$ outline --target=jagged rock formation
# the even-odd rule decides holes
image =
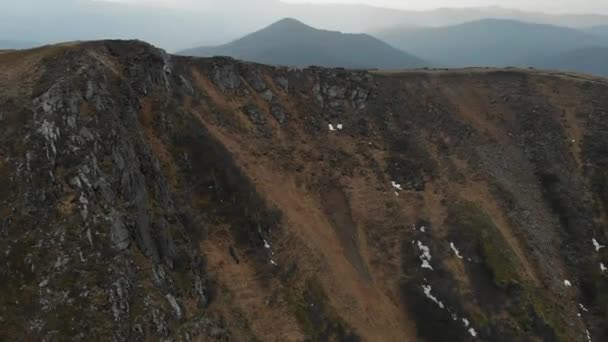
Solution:
[[[327,341],[473,341],[600,341],[608,338],[608,232],[606,224],[608,194],[608,86],[603,79],[515,70],[382,73],[321,69],[290,69],[240,63],[230,59],[198,59],[170,56],[144,43],[109,41],[54,46],[0,54],[0,340],[24,340]]]

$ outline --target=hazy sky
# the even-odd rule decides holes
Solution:
[[[557,14],[560,13],[608,14],[608,0],[279,0],[290,3],[330,3],[353,4],[362,3],[382,7],[398,8],[412,10],[425,10],[446,7],[450,8],[463,7],[478,7],[497,6],[514,9],[540,11]],[[107,0],[105,1],[128,2],[153,2],[162,3],[178,7],[196,6],[202,2],[212,2],[214,1],[202,0],[197,1],[193,0]],[[247,0],[229,0],[228,2],[245,2]]]
[[[372,5],[408,9],[415,9],[419,10],[436,8],[441,7],[468,7],[491,6],[499,6],[509,8],[540,11],[556,13],[561,13],[565,12],[572,13],[593,13],[600,12],[605,14],[608,13],[608,0],[283,0],[286,2],[299,3],[297,2],[328,3],[364,3]]]

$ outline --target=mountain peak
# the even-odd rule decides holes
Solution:
[[[260,30],[224,45],[213,47],[203,47],[182,51],[181,54],[196,56],[229,56],[234,58],[266,64],[297,66],[308,66],[312,65],[330,67],[359,68],[359,69],[376,68],[390,69],[413,68],[426,66],[427,62],[397,49],[379,40],[368,35],[356,34],[346,34],[336,31],[331,31],[314,28],[292,18],[284,18]]]
[[[287,17],[280,20],[267,27],[270,28],[312,28],[311,26],[307,25],[300,21],[296,19]]]

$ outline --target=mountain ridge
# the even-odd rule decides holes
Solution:
[[[59,45],[0,54],[0,188],[9,190],[0,192],[0,278],[0,340],[34,339],[143,341],[160,339],[218,341],[245,340],[317,341],[492,340],[588,341],[606,339],[608,274],[601,267],[608,264],[606,212],[608,205],[608,105],[606,80],[582,75],[508,69],[392,72],[314,68],[298,69],[239,62],[228,58],[195,58],[170,55],[147,44],[130,41],[102,41]]]

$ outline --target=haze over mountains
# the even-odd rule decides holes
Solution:
[[[319,30],[304,24],[294,19],[284,19],[263,29],[227,44],[214,47],[204,47],[186,50],[179,53],[185,55],[209,57],[214,56],[229,56],[239,59],[267,64],[293,66],[309,66],[313,65],[327,67],[366,68],[398,69],[428,66],[427,62],[394,48],[387,44],[367,34],[346,34],[334,31]]]
[[[494,66],[502,67],[507,66],[528,66],[536,63],[539,59],[552,57],[570,51],[595,46],[608,45],[608,38],[601,37],[580,30],[552,25],[526,23],[521,21],[494,19],[486,19],[457,25],[436,28],[384,30],[377,33],[379,37],[399,48],[410,52],[443,67]]]
[[[0,50],[24,49],[26,49],[36,47],[42,45],[42,44],[34,42],[25,41],[13,40],[0,40]]]
[[[601,25],[597,26],[593,26],[586,29],[584,30],[587,32],[591,34],[593,34],[600,37],[608,38],[608,25]]]
[[[547,69],[555,69],[559,70],[579,72],[604,76],[608,76],[608,47],[589,47],[569,51],[553,56],[534,61],[531,62],[531,65]]]
[[[51,43],[74,40],[86,40],[108,38],[135,38],[147,41],[170,51],[176,51],[196,46],[224,44],[286,17],[294,18],[314,27],[351,33],[372,32],[405,24],[426,27],[453,25],[488,18],[507,19],[580,28],[608,24],[608,15],[553,15],[494,7],[448,9],[448,8],[424,11],[407,11],[360,5],[349,5],[289,4],[277,0],[179,1],[166,1],[162,4],[131,3],[126,1],[60,0],[50,1],[30,0],[12,1],[0,1],[0,39],[17,40]]]
[[[605,48],[608,48],[608,35],[603,35],[604,26],[581,29],[503,19],[485,19],[456,25],[433,28],[425,28],[408,25],[401,25],[391,29],[380,30],[374,34],[381,39],[363,34],[350,34],[316,29],[293,19],[283,19],[263,29],[223,45],[202,47],[185,50],[179,54],[197,56],[229,56],[237,59],[275,65],[305,66],[314,65],[330,67],[396,69],[403,68],[436,67],[445,68],[478,67],[532,67],[575,71],[608,76],[608,61]]]
[[[188,53],[199,55],[229,55],[241,59],[273,64],[317,64],[323,66],[394,68],[424,66],[446,67],[523,66],[545,67],[606,74],[601,47],[608,47],[608,16],[600,14],[548,14],[497,7],[461,8],[445,8],[423,11],[409,11],[363,5],[287,3],[276,0],[186,1],[179,3],[75,0],[61,0],[50,2],[24,0],[17,2],[8,1],[0,4],[0,49],[17,49],[64,41],[112,38],[145,40],[173,52],[188,49]],[[286,37],[257,30],[287,17],[293,18],[319,30],[314,35],[309,28],[290,28],[293,39],[286,45]],[[321,30],[331,30],[347,33],[369,33],[373,36],[337,34]],[[261,34],[269,34],[276,46],[270,42],[260,43]],[[575,56],[576,62],[566,62]],[[390,47],[372,37],[388,43]]]

